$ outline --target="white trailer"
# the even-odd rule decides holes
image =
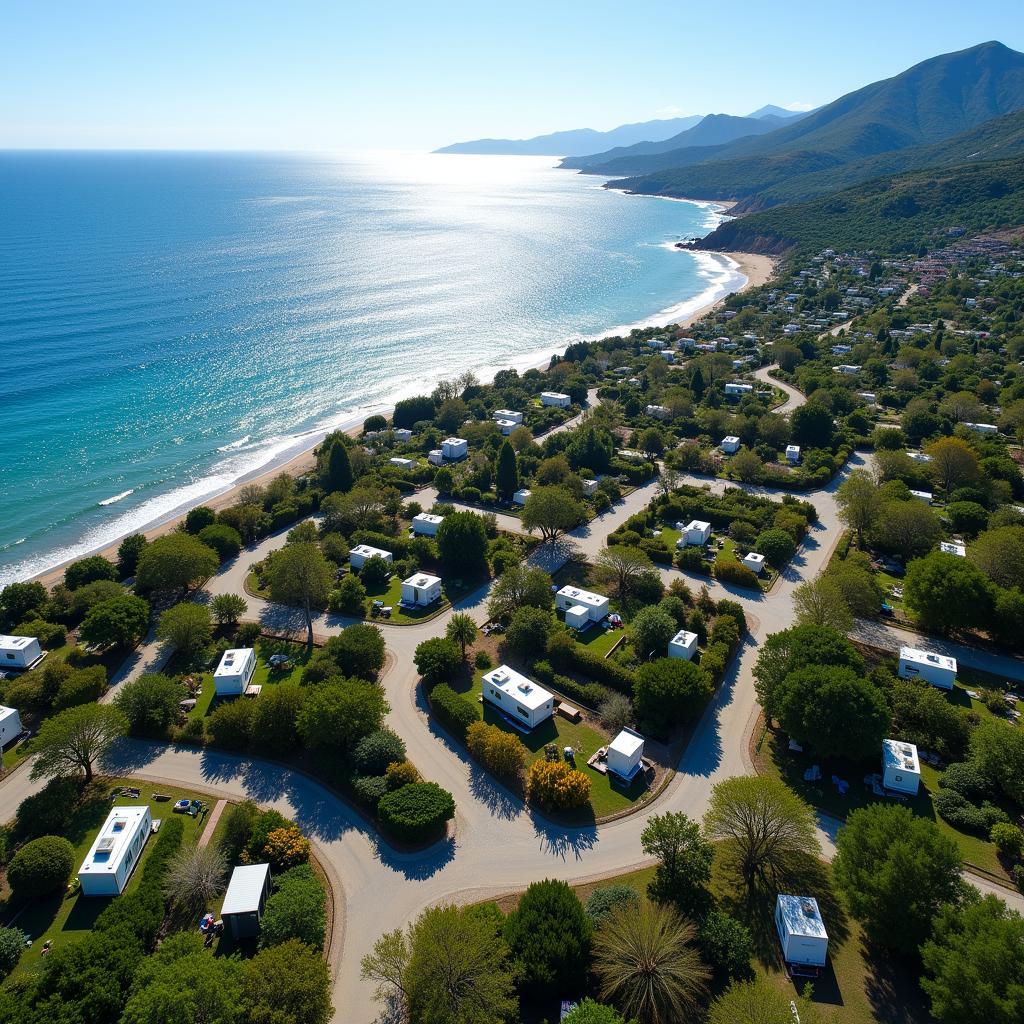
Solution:
[[[152,828],[152,819],[149,806],[114,806],[101,828],[78,872],[78,876],[83,896],[116,896],[123,891],[140,858]]]
[[[801,897],[778,894],[774,919],[782,948],[783,958],[786,963],[799,966],[824,967],[827,961],[828,937],[816,899],[808,896]]]

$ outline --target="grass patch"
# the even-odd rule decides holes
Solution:
[[[442,583],[442,599],[428,606],[413,609],[403,608],[398,605],[402,595],[401,588],[402,581],[394,573],[386,582],[366,587],[368,597],[367,614],[372,600],[381,600],[385,606],[392,606],[391,618],[380,621],[396,624],[411,624],[433,616],[450,606],[453,594],[457,597],[467,592],[467,588]]]

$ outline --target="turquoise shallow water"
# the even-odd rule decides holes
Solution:
[[[573,338],[592,336],[616,326],[669,320],[735,287],[743,280],[725,258],[674,250],[673,241],[705,233],[719,220],[711,206],[620,195],[600,188],[595,179],[557,171],[548,159],[407,154],[281,155],[0,153],[0,358],[5,369],[0,415],[0,583],[37,572],[159,519],[307,446],[323,431],[468,368],[485,375],[505,365],[528,366]]]

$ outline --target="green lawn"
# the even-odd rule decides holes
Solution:
[[[86,897],[78,892],[73,873],[73,891],[35,899],[12,917],[4,916],[4,923],[22,929],[33,942],[33,946],[25,952],[11,977],[36,976],[42,969],[41,947],[49,939],[55,948],[79,940],[90,931],[97,917],[111,903],[112,897]],[[68,835],[75,848],[75,872],[87,853],[112,806],[148,804],[154,819],[170,820],[173,802],[184,797],[203,799],[189,790],[140,783],[141,798],[118,797],[111,801],[110,794],[114,787],[135,785],[130,779],[100,781],[95,784],[93,797],[85,801],[77,813]],[[204,819],[181,815],[185,825],[184,843],[194,842],[201,835]],[[153,846],[151,836],[125,890],[130,892],[141,879],[141,867]],[[171,800],[159,802],[153,799],[154,792],[169,796]]]
[[[381,620],[395,624],[411,624],[432,617],[449,606],[451,602],[451,593],[455,588],[442,583],[442,600],[426,607],[413,609],[402,608],[398,605],[401,598],[401,580],[394,573],[385,583],[366,587],[368,597],[367,614],[372,600],[381,600],[385,606],[391,605],[392,611],[390,619]],[[465,588],[457,590],[458,595],[465,592]]]
[[[723,561],[741,562],[736,550],[736,543],[721,530],[717,531],[713,530],[712,535],[713,540],[710,550],[714,555],[713,564]],[[663,523],[660,527],[661,537],[673,553],[676,551],[676,544],[683,534],[674,527]],[[774,582],[778,575],[777,570],[765,563],[762,573],[759,578],[759,585],[762,590],[767,590]],[[717,542],[720,538],[724,543],[722,549],[717,549]]]
[[[626,635],[622,629],[605,629],[599,624],[593,624],[584,631],[575,634],[576,642],[585,647],[591,652],[602,657],[607,657],[611,650]],[[558,619],[564,620],[564,613],[557,612]]]

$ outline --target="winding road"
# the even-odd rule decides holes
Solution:
[[[410,759],[456,797],[457,813],[453,836],[420,853],[397,853],[350,807],[312,779],[259,759],[131,741],[122,742],[110,760],[107,771],[212,790],[225,797],[254,799],[295,819],[311,838],[336,887],[344,935],[332,951],[336,1021],[369,1023],[378,1015],[371,987],[360,979],[360,960],[382,932],[403,926],[427,906],[446,901],[464,902],[514,890],[544,877],[575,881],[609,876],[646,863],[639,836],[649,816],[671,810],[701,817],[715,782],[752,771],[747,754],[748,738],[758,715],[752,673],[760,639],[792,624],[792,590],[822,570],[841,531],[834,494],[840,479],[807,496],[818,508],[819,521],[770,594],[758,595],[697,577],[687,577],[695,587],[707,582],[713,594],[738,600],[749,613],[752,629],[696,729],[671,782],[657,799],[633,815],[599,826],[565,829],[536,815],[468,759],[428,718],[413,662],[414,649],[424,638],[440,634],[454,610],[469,612],[481,623],[485,618],[486,587],[432,621],[414,626],[382,625],[391,658],[382,683],[392,707],[387,724],[405,739]],[[654,481],[634,491],[616,508],[574,532],[556,554],[542,554],[548,567],[566,558],[571,547],[590,557],[602,547],[609,532],[647,504],[658,490]],[[207,584],[208,594],[243,593],[249,565],[285,542],[283,531],[247,550]],[[39,788],[22,768],[0,783],[0,821],[11,818],[22,798]],[[166,654],[155,641],[144,644],[115,679],[115,684],[160,666]],[[247,595],[248,616],[271,626],[288,624],[285,611]],[[318,634],[333,635],[354,620],[324,614],[314,623]],[[788,396],[782,412],[790,412],[804,400],[797,390],[773,380]],[[997,670],[1024,677],[1021,663],[1006,657]],[[830,853],[835,822],[822,821],[821,840]],[[977,664],[979,653],[953,645],[964,664]],[[723,489],[726,482],[686,476],[685,481]],[[515,517],[502,517],[510,528],[520,529]],[[1009,901],[1015,897],[1005,890],[992,888]],[[767,367],[755,375],[768,381]],[[665,576],[686,575],[666,568]],[[865,464],[855,455],[851,467]]]

